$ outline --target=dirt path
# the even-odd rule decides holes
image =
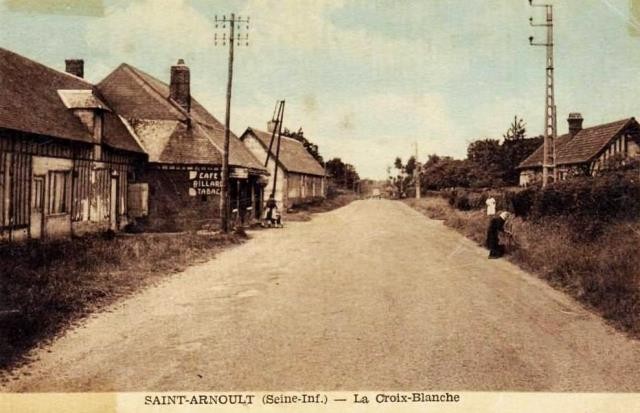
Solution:
[[[374,200],[354,202],[347,207],[314,217],[311,222],[291,223],[286,229],[257,232],[249,243],[221,254],[214,260],[194,267],[94,318],[38,353],[40,360],[22,369],[4,391],[30,391],[251,390],[342,390],[405,389],[595,391],[640,391],[640,343],[627,339],[570,299],[503,260],[487,260],[485,251],[436,221],[429,220],[400,202]]]

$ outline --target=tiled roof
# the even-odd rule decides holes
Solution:
[[[559,137],[556,143],[556,164],[575,164],[588,162],[598,155],[619,133],[633,123],[637,124],[634,118],[626,118],[618,121],[582,129],[572,138],[568,133]],[[518,168],[524,168],[541,167],[543,158],[543,147],[542,145],[520,164]]]
[[[324,176],[324,168],[307,150],[300,141],[288,137],[282,136],[280,148],[279,160],[283,168],[290,172],[314,175]],[[261,143],[266,150],[268,150],[272,134],[253,128],[248,128],[246,133],[252,133]],[[276,142],[274,142],[271,152],[275,158],[276,148]]]
[[[65,105],[58,94],[59,89],[91,90],[93,86],[89,83],[79,78],[50,68],[0,47],[0,127],[70,140],[86,142],[92,142],[92,137],[89,132],[80,121]]]
[[[0,48],[0,127],[69,140],[93,143],[93,136],[71,110],[75,108],[94,108],[103,110],[105,120],[104,143],[113,148],[142,153],[141,149],[119,118],[110,112],[108,107],[94,93],[94,86],[81,78],[55,70],[7,50]]]
[[[104,116],[103,125],[103,144],[111,147],[117,149],[144,154],[145,152],[132,133],[125,124],[126,121],[122,119],[116,114],[108,110],[107,112],[103,112]]]
[[[136,133],[142,142],[151,162],[182,164],[209,164],[220,165],[222,161],[222,150],[224,143],[224,126],[192,97],[191,102],[191,112],[188,114],[169,99],[169,85],[138,69],[127,64],[122,64],[97,85],[101,93],[115,112],[129,120]],[[230,135],[229,165],[267,172],[264,168],[232,132]],[[192,128],[186,127],[190,119]]]

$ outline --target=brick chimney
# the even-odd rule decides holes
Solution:
[[[183,59],[179,59],[176,65],[171,67],[170,94],[170,98],[179,104],[182,108],[188,112],[190,111],[191,102],[190,89],[190,71],[188,66],[186,66]]]
[[[80,59],[66,59],[65,62],[66,67],[65,71],[70,74],[71,74],[80,78],[84,78],[84,60]]]
[[[572,137],[582,130],[583,118],[581,114],[579,113],[570,113],[567,120],[568,121],[569,131],[570,136]]]

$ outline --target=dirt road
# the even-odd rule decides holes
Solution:
[[[640,343],[626,338],[572,301],[504,260],[486,260],[486,251],[439,223],[428,219],[401,203],[381,200],[357,201],[344,208],[316,216],[310,222],[289,224],[285,229],[257,232],[249,243],[221,254],[217,259],[192,268],[102,314],[97,315],[38,354],[41,359],[17,372],[21,379],[12,381],[5,391],[246,390],[372,390],[376,389],[457,390],[640,391]]]

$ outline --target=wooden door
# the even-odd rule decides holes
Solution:
[[[39,239],[43,237],[44,219],[44,212],[45,180],[45,176],[34,176],[32,180],[31,212],[30,215],[30,237],[33,239]]]
[[[118,228],[118,197],[119,193],[118,186],[118,177],[111,177],[110,200],[110,207],[109,211],[110,223],[110,229],[116,231]]]

